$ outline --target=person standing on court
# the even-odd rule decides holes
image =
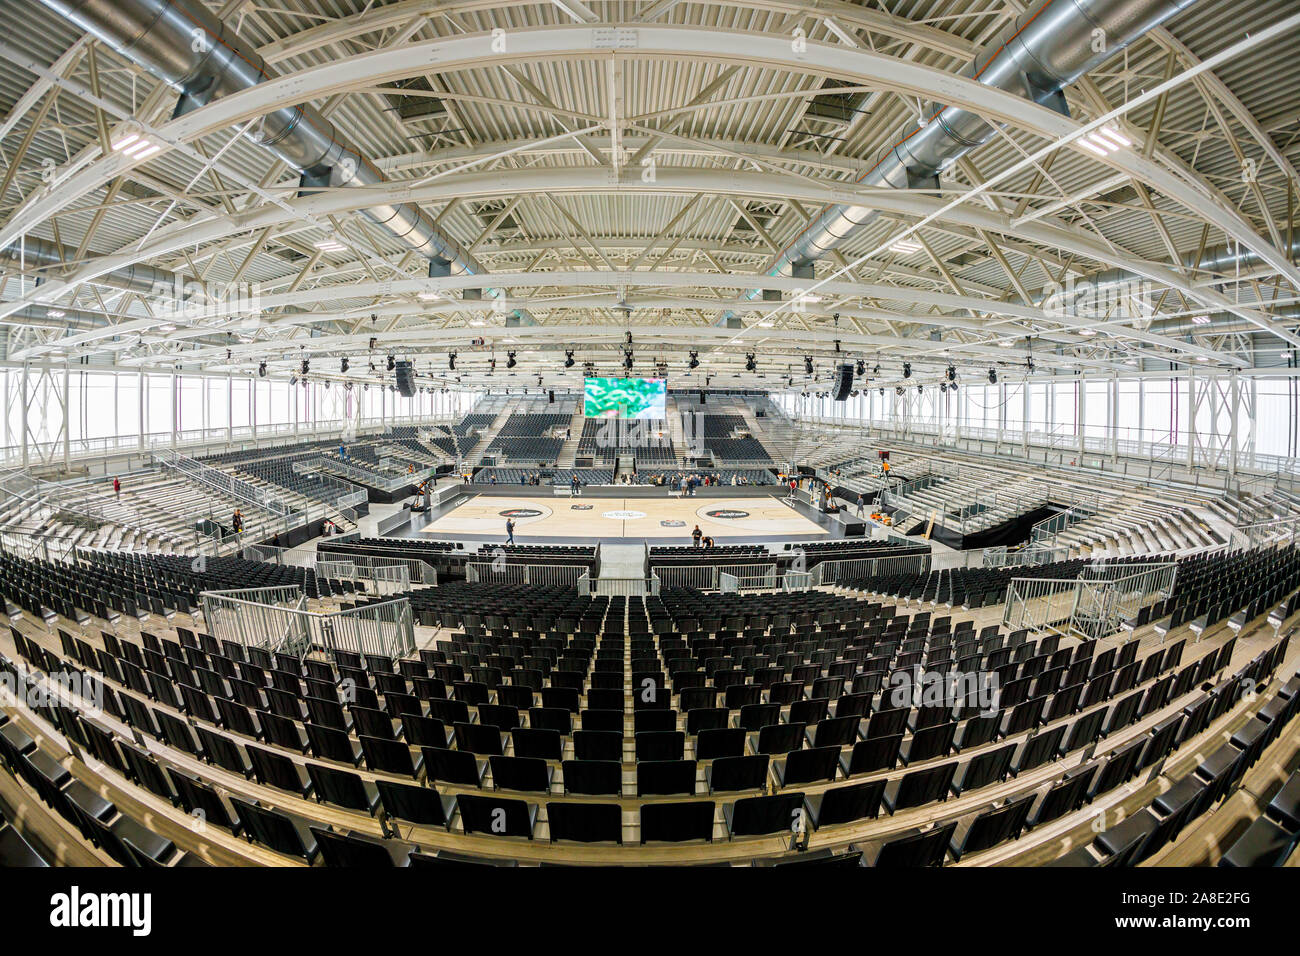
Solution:
[[[507,540],[507,544],[513,545],[515,543],[514,538],[515,525],[512,518],[508,518],[506,524]]]
[[[701,542],[702,532],[697,523],[692,532],[693,546],[699,549]]]

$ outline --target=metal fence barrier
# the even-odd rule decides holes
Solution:
[[[509,563],[492,561],[488,562],[469,562],[465,565],[466,581],[471,583],[484,582],[568,588],[576,586],[578,579],[589,572],[587,565],[554,565]]]
[[[693,588],[699,590],[721,590],[721,575],[726,574],[737,578],[741,589],[758,589],[765,587],[772,589],[777,587],[776,565],[771,563],[749,564],[693,565],[655,565],[651,572],[658,577],[664,586],[672,587]]]
[[[927,551],[903,555],[824,561],[814,566],[811,572],[814,586],[820,586],[846,581],[851,581],[904,574],[925,575],[930,573],[932,566],[932,554]]]
[[[339,651],[402,658],[415,652],[414,618],[409,601],[403,598],[327,613],[307,610],[305,594],[296,588],[274,587],[202,593],[204,620],[210,634],[219,641],[230,640],[245,646],[262,648],[271,653],[285,653],[301,659],[314,652],[332,655]]]

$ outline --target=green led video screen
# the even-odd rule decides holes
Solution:
[[[666,419],[666,379],[628,378],[586,378],[584,388],[584,415],[590,418],[602,417],[636,419]]]

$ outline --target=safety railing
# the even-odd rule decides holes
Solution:
[[[932,566],[932,556],[929,551],[901,555],[824,561],[814,566],[811,571],[814,586],[829,585],[849,581],[857,581],[899,575],[925,575],[930,573]]]
[[[652,574],[649,578],[621,578],[601,577],[587,580],[588,594],[600,596],[654,596],[660,593],[661,581]],[[583,593],[579,587],[579,593]]]
[[[210,634],[219,641],[230,640],[249,647],[260,647],[272,653],[285,653],[301,659],[314,652],[333,655],[340,651],[364,655],[380,655],[399,659],[415,652],[414,618],[409,600],[401,598],[334,612],[311,611],[306,607],[306,596],[295,588],[276,587],[214,592],[205,592],[201,595],[205,624]]]
[[[481,582],[567,588],[576,586],[580,578],[589,572],[587,565],[552,565],[517,563],[509,563],[495,560],[488,562],[467,562],[465,567],[466,579],[469,583]]]
[[[781,578],[781,590],[786,591],[807,591],[813,586],[813,576],[811,572],[787,571]]]
[[[1234,549],[1246,549],[1260,547],[1265,545],[1290,542],[1300,536],[1300,516],[1296,516],[1242,525],[1233,529],[1229,538],[1229,548]]]
[[[698,565],[655,565],[651,572],[660,579],[664,586],[672,587],[693,588],[699,590],[720,590],[720,575],[728,574],[744,581],[758,581],[770,588],[776,588],[776,565],[772,563],[748,563],[744,564]]]
[[[286,516],[293,510],[280,495],[270,493],[264,488],[238,478],[220,469],[207,465],[173,450],[164,450],[153,455],[156,462],[193,481],[200,483],[239,501],[259,507],[271,514],[280,517]]]

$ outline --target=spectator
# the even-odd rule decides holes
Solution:
[[[116,498],[120,499],[121,485],[120,479],[115,476],[113,480],[113,487],[115,494]]]

